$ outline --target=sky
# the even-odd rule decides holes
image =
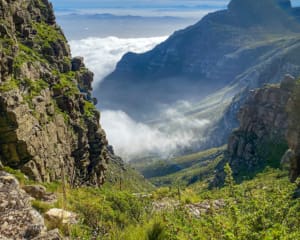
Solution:
[[[210,8],[212,7],[219,8],[223,8],[227,5],[230,0],[183,0],[185,1],[179,0],[51,0],[57,10],[67,8],[127,8],[140,8],[138,7],[144,8],[148,7],[153,8],[158,8],[167,7],[165,8],[179,7],[183,8],[194,7],[202,8],[206,7]],[[292,5],[300,5],[300,0],[292,0]]]
[[[107,8],[116,7],[146,7],[174,7],[178,6],[185,7],[189,7],[202,6],[200,7],[211,6],[222,7],[226,5],[229,0],[184,0],[186,1],[178,0],[99,0],[52,0],[53,3],[56,9],[63,8],[100,8],[109,7]]]

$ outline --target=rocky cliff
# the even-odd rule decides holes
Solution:
[[[240,181],[246,178],[251,177],[268,166],[278,168],[282,164],[287,164],[291,175],[290,177],[293,182],[300,174],[299,155],[299,129],[298,124],[299,116],[299,90],[298,83],[292,76],[287,75],[280,85],[268,85],[261,89],[251,91],[248,98],[239,113],[238,117],[240,124],[239,128],[232,133],[229,139],[227,153],[223,161],[217,166],[218,172],[215,181],[218,185],[224,178],[223,168],[226,162],[229,162],[236,180]]]
[[[106,78],[99,89],[99,95],[102,107],[113,109],[122,109],[138,119],[143,119],[142,115],[148,117],[163,104],[171,104],[179,100],[197,101],[210,94],[226,86],[233,86],[236,94],[246,87],[253,88],[260,87],[266,82],[279,82],[287,72],[297,76],[300,72],[300,63],[297,54],[300,48],[300,42],[299,38],[300,28],[296,14],[289,0],[268,0],[264,1],[242,0],[231,0],[228,9],[209,14],[196,24],[185,29],[176,32],[165,41],[150,51],[142,54],[127,53],[118,64],[116,70]]]
[[[0,0],[0,7],[0,142],[0,160],[4,165],[21,171],[36,181],[52,181],[61,179],[62,171],[68,176],[68,181],[73,185],[99,185],[103,183],[106,166],[111,154],[108,149],[108,145],[105,134],[98,122],[100,115],[95,109],[94,104],[96,100],[91,97],[91,83],[94,75],[84,66],[82,58],[71,58],[70,50],[62,30],[56,24],[52,6],[47,0],[33,0],[29,1],[15,0]]]

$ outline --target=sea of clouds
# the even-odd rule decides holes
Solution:
[[[93,84],[94,89],[100,87],[102,79],[114,70],[118,61],[120,60],[125,53],[129,52],[133,52],[140,53],[145,52],[151,49],[160,42],[164,41],[167,37],[138,38],[120,38],[116,37],[96,38],[93,37],[80,40],[72,40],[69,42],[71,47],[73,56],[83,56],[85,59],[85,63],[90,70],[94,72],[95,76]]]
[[[109,142],[113,146],[116,153],[126,160],[135,159],[142,156],[155,155],[159,155],[166,158],[179,150],[189,146],[197,139],[197,142],[201,137],[201,131],[205,129],[210,122],[206,119],[200,120],[193,118],[187,117],[180,111],[175,108],[165,108],[157,118],[164,119],[163,123],[149,124],[138,122],[134,120],[123,111],[101,110],[101,123],[106,132]],[[70,41],[73,56],[83,56],[87,67],[95,73],[94,87],[101,87],[101,82],[105,76],[113,71],[117,63],[126,52],[131,51],[139,53],[149,50],[167,38],[167,37],[138,38],[130,38],[124,39],[116,37],[96,38],[90,38]],[[186,109],[190,103],[184,103]],[[167,120],[168,124],[164,124]]]
[[[150,156],[158,156],[163,158],[167,158],[171,157],[177,153],[183,151],[194,144],[198,144],[201,139],[201,130],[204,130],[206,126],[210,123],[208,120],[201,120],[186,117],[180,113],[173,109],[169,109],[169,111],[164,112],[162,116],[164,117],[168,117],[168,122],[167,127],[165,125],[151,125],[138,122],[129,117],[124,111],[103,111],[102,113],[101,122],[107,133],[109,141],[113,145],[116,152],[126,160],[136,159],[141,157]]]

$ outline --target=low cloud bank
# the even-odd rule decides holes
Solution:
[[[86,65],[91,71],[93,71],[95,75],[94,84],[93,82],[94,88],[99,87],[99,83],[109,74],[115,69],[117,63],[122,57],[125,53],[130,52],[140,53],[145,52],[152,49],[156,45],[164,40],[168,37],[135,38],[127,38],[107,37],[105,38],[88,38],[80,40],[73,40],[69,42],[72,52],[72,56],[84,56]]]
[[[189,103],[185,102],[180,104],[181,108],[164,108],[157,118],[162,120],[153,124],[147,124],[135,121],[123,111],[110,111],[112,110],[101,111],[101,123],[107,134],[108,139],[110,143],[114,148],[116,153],[126,160],[152,155],[158,155],[165,158],[171,156],[175,153],[188,147],[200,141],[204,130],[210,122],[206,119],[202,120],[185,116],[182,113],[182,105],[186,110],[190,107]],[[107,37],[105,38],[90,38],[70,41],[73,56],[83,56],[87,67],[95,73],[94,87],[101,86],[101,82],[104,77],[113,71],[117,63],[126,52],[130,51],[140,53],[149,50],[159,43],[165,40],[168,37],[135,38],[125,39],[114,37]]]
[[[160,116],[164,119],[164,123],[152,125],[137,122],[130,118],[125,112],[119,111],[103,111],[101,115],[101,124],[106,131],[109,142],[114,148],[116,153],[121,156],[126,160],[130,160],[145,156],[154,155],[166,158],[172,156],[173,154],[190,146],[197,142],[201,141],[201,133],[210,122],[206,119],[200,120],[193,118],[189,118],[182,115],[174,109],[169,109]]]

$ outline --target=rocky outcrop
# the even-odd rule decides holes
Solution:
[[[299,124],[300,120],[300,88],[299,81],[297,81],[296,85],[294,85],[293,93],[291,97],[287,106],[288,116],[288,130],[286,136],[287,141],[290,149],[285,154],[282,159],[283,163],[287,163],[289,168],[290,174],[290,179],[293,183],[300,175],[300,128]],[[300,185],[299,188],[300,190]]]
[[[48,0],[16,1],[0,0],[0,33],[1,37],[0,48],[0,161],[6,166],[20,170],[31,178],[37,181],[52,181],[61,179],[63,174],[73,186],[84,184],[91,185],[101,185],[104,180],[104,174],[110,155],[107,150],[108,145],[105,134],[99,123],[100,114],[96,111],[94,105],[97,101],[91,97],[93,74],[84,65],[82,57],[71,59],[69,47],[61,29],[56,25],[52,7]]]
[[[249,96],[245,104],[241,109],[238,116],[240,124],[239,128],[232,133],[229,139],[226,157],[218,166],[219,171],[215,180],[216,184],[224,181],[224,177],[223,167],[228,161],[232,169],[234,177],[239,180],[250,177],[267,166],[275,167],[279,167],[281,158],[288,148],[288,142],[286,137],[290,131],[289,116],[287,107],[290,103],[296,84],[296,80],[291,76],[287,75],[280,85],[269,85],[261,89],[251,91]]]
[[[47,240],[57,240],[62,239],[57,230],[47,232],[43,217],[35,210],[31,207],[30,198],[20,187],[18,182],[13,176],[2,171],[0,171],[0,235],[0,239],[6,240],[15,239],[32,239],[36,240],[40,239]]]
[[[48,193],[45,187],[41,185],[26,185],[21,188],[25,191],[25,192],[33,198],[39,200],[41,200],[45,202],[51,203],[56,202],[57,198],[53,193]]]

